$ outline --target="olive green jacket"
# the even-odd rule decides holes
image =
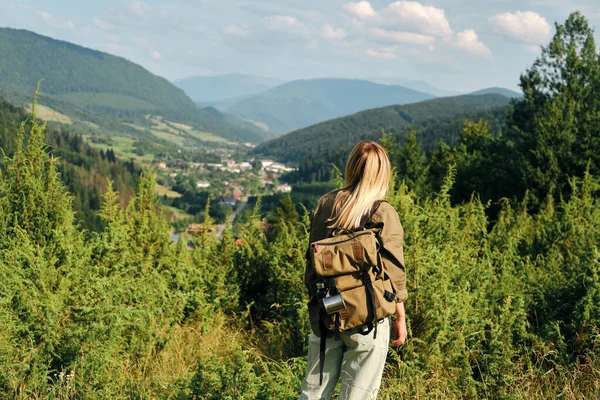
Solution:
[[[364,228],[378,228],[377,238],[381,246],[380,251],[385,270],[392,281],[396,290],[397,301],[404,301],[408,297],[406,286],[406,273],[403,250],[403,229],[396,211],[389,203],[383,201],[372,215]],[[310,237],[309,244],[326,238],[331,235],[331,229],[328,228],[329,220],[332,216],[333,206],[338,190],[325,194],[320,200],[311,219]],[[316,284],[318,280],[308,256],[308,250],[305,273],[305,285],[311,297],[308,304],[312,330],[318,337],[319,333],[319,304],[315,295],[316,291]]]

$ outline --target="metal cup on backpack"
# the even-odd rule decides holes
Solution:
[[[339,292],[336,293],[328,297],[329,291],[324,281],[320,281],[316,283],[317,289],[317,297],[319,300],[320,306],[325,310],[327,314],[331,315],[341,311],[345,309],[345,304],[343,298]]]

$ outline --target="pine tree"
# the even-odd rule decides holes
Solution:
[[[510,132],[510,138],[515,144],[515,155],[523,173],[519,185],[532,192],[537,200],[542,200],[548,191],[558,194],[569,193],[569,176],[583,176],[589,160],[592,175],[600,174],[600,154],[597,150],[600,146],[600,99],[598,95],[600,88],[600,60],[598,56],[592,29],[583,15],[574,11],[563,25],[557,24],[554,37],[548,46],[543,47],[542,54],[521,78],[520,85],[525,95],[524,99],[515,103],[509,119],[514,130]]]
[[[400,179],[404,179],[408,187],[412,190],[419,196],[423,196],[430,191],[428,178],[429,170],[429,164],[425,153],[422,148],[421,144],[418,140],[414,126],[411,126],[407,141],[397,150],[397,171]]]
[[[295,230],[299,225],[299,215],[296,209],[296,207],[290,195],[286,194],[279,200],[279,204],[268,221],[270,224],[267,234],[267,238],[271,241],[282,234],[283,230]]]

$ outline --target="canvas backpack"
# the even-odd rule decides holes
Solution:
[[[310,257],[315,274],[318,278],[316,295],[320,304],[320,382],[322,382],[324,358],[327,336],[334,333],[339,340],[339,333],[353,330],[367,335],[372,329],[376,338],[378,321],[395,313],[396,293],[393,283],[389,278],[381,261],[380,246],[377,236],[379,228],[364,228],[368,221],[381,202],[377,201],[373,206],[368,216],[361,221],[360,227],[353,231],[334,231],[330,237],[310,244]]]

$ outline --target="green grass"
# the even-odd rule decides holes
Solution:
[[[141,163],[150,163],[154,161],[154,154],[149,153],[142,156],[137,155],[133,146],[133,144],[137,139],[126,136],[110,136],[111,144],[93,143],[90,139],[92,135],[82,135],[84,139],[86,139],[90,145],[99,149],[112,149],[118,157],[128,160],[133,159]]]
[[[153,135],[159,138],[163,139],[180,146],[184,146],[183,145],[185,138],[186,137],[177,135],[164,131],[152,129],[151,131]]]
[[[44,121],[49,121],[56,122],[69,125],[73,125],[73,120],[68,116],[56,111],[49,107],[39,104],[38,103],[37,110],[37,117]],[[31,103],[26,108],[27,112],[31,112]]]
[[[232,145],[233,142],[221,137],[208,132],[199,131],[188,125],[171,121],[161,116],[146,115],[146,118],[151,125],[150,127],[145,127],[138,124],[130,123],[125,123],[123,124],[139,131],[149,130],[155,137],[166,140],[179,146],[184,146],[187,139],[196,139],[202,142],[215,143],[221,143],[227,145]]]
[[[164,117],[158,116],[146,116],[152,123],[154,128],[158,130],[163,131],[175,135],[182,135],[186,133],[187,129],[178,128],[175,123],[165,119]],[[186,125],[180,124],[176,124],[182,127],[191,128]]]
[[[156,191],[159,196],[163,196],[165,195],[170,198],[177,198],[182,196],[180,193],[173,191],[162,185],[158,184],[156,184]],[[174,208],[173,208],[173,210],[178,210]]]
[[[193,219],[194,216],[174,207],[164,205],[160,207],[162,208],[169,223],[174,223],[180,221]],[[157,187],[157,192],[159,191]],[[158,194],[163,196],[160,193]]]
[[[176,135],[188,135],[205,142],[212,142],[228,144],[232,144],[233,143],[221,137],[208,132],[199,131],[188,125],[174,122],[159,116],[153,116],[149,118],[152,122],[156,130]]]
[[[196,130],[191,130],[187,132],[190,136],[191,136],[202,141],[209,142],[221,143],[226,144],[234,144],[231,141],[208,132],[204,132]]]

